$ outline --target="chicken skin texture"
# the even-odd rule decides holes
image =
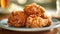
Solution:
[[[9,26],[13,26],[18,27],[24,26],[27,18],[27,16],[24,12],[20,11],[16,11],[14,12],[13,12],[9,15],[8,20],[8,22]]]
[[[46,26],[48,23],[47,19],[44,19],[39,16],[33,15],[31,15],[27,18],[26,27],[31,28],[37,28]]]
[[[26,6],[25,5],[24,12],[28,15],[32,15],[33,14],[38,15],[42,15],[45,11],[45,9],[41,6],[38,5],[34,3],[31,4]]]
[[[8,25],[11,26],[17,27],[21,27],[34,28],[38,28],[45,27],[53,25],[52,24],[51,16],[47,16],[49,15],[44,12],[46,12],[44,8],[40,5],[35,4],[37,3],[31,3],[33,4],[27,5],[25,6],[23,10],[24,11],[15,11],[11,12],[11,13],[8,18]]]

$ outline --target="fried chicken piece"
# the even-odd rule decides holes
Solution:
[[[14,12],[13,12],[9,15],[8,20],[8,22],[9,26],[13,26],[18,27],[24,26],[27,18],[27,16],[24,12],[20,11],[16,11]]]
[[[49,19],[45,19],[47,23],[46,27],[47,26],[51,26],[52,25],[52,21],[51,18],[47,18]]]
[[[45,14],[44,14],[39,17],[43,18],[47,23],[46,27],[47,26],[51,26],[52,24],[51,16],[49,16]]]
[[[40,15],[44,13],[45,11],[45,9],[41,6],[38,5],[34,3],[26,6],[25,5],[24,12],[28,15],[34,15],[32,14]]]
[[[45,13],[40,16],[40,17],[44,19],[46,19],[50,18],[51,20],[51,16],[47,15]]]
[[[27,18],[26,27],[31,28],[39,28],[47,25],[48,22],[39,16],[35,15],[31,15]]]

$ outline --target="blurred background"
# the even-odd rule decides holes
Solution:
[[[50,15],[54,16],[54,15],[56,11],[56,5],[57,7],[56,2],[58,0],[0,0],[0,15],[2,15],[3,13],[3,15],[7,14],[7,16],[10,12],[14,11],[23,10],[24,6],[32,3],[36,3],[42,6],[46,9],[46,13]]]
[[[56,0],[0,0],[0,13],[7,13],[8,11],[8,13],[14,10],[22,10],[24,6],[32,3],[36,3],[42,6],[46,9],[56,9]]]

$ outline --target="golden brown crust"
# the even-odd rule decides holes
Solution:
[[[23,13],[25,12],[19,11],[15,11],[17,12],[13,12],[9,15],[8,20],[8,24],[11,26],[16,26],[17,27],[24,26],[26,18],[27,18],[26,14]]]
[[[27,18],[26,27],[33,28],[37,28],[41,27],[46,26],[48,22],[39,16],[33,15],[31,15]]]
[[[40,15],[44,13],[45,11],[46,10],[42,7],[34,3],[26,6],[25,5],[24,11],[27,15],[38,14]]]
[[[52,24],[52,22],[51,17],[45,14],[45,9],[42,7],[34,3],[26,6],[25,5],[24,11],[14,11],[9,15],[8,19],[8,23],[10,26],[21,27],[25,25],[26,25],[27,28],[40,28],[46,26],[51,26]]]
[[[48,22],[46,26],[51,26],[52,24],[52,20],[49,18],[45,20]]]
[[[46,27],[47,26],[51,26],[52,24],[51,16],[49,16],[45,14],[44,14],[39,17],[43,18],[47,23]]]

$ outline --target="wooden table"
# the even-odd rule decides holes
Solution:
[[[25,32],[17,31],[13,31],[5,29],[0,28],[0,34],[57,34],[58,30],[57,28],[50,30],[46,31],[42,31],[34,32]],[[0,20],[1,20],[8,17],[6,16],[8,15],[0,15]]]

